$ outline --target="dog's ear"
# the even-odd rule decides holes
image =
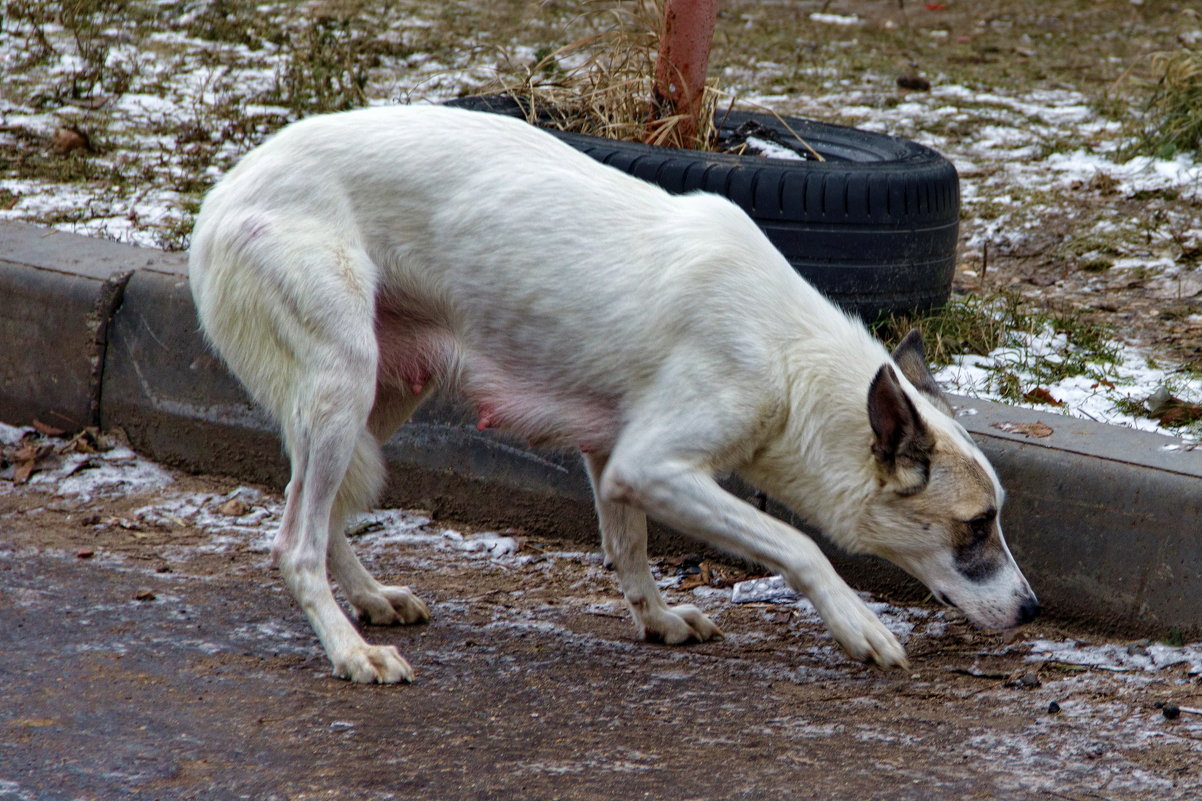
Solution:
[[[890,364],[883,364],[870,384],[867,405],[869,420],[874,437],[872,452],[883,476],[892,483],[899,494],[908,495],[922,490],[927,484],[933,444],[933,439],[912,400],[907,396]]]
[[[929,400],[948,415],[952,415],[953,411],[933,376],[928,366],[921,334],[917,329],[912,329],[902,340],[892,353],[892,357],[904,376]]]

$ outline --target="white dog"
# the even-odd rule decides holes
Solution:
[[[1003,494],[993,470],[949,412],[926,368],[919,339],[910,336],[892,357],[865,330],[803,281],[744,213],[721,197],[700,193],[677,197],[593,160],[520,120],[441,107],[391,107],[320,116],[291,125],[248,156],[210,193],[195,224],[190,281],[203,327],[234,373],[279,422],[292,466],[285,513],[272,552],[339,676],[366,683],[411,680],[413,671],[394,647],[369,646],[334,601],[327,566],[362,620],[377,624],[424,622],[429,610],[407,587],[382,585],[363,568],[343,536],[347,515],[369,507],[385,477],[379,447],[437,387],[457,392],[476,408],[480,428],[503,428],[542,446],[580,448],[593,484],[602,537],[640,636],[669,644],[709,640],[721,631],[694,606],[668,606],[647,567],[646,516],[780,573],[811,600],[839,643],[853,658],[905,666],[904,650],[805,535],[722,490],[713,476],[733,471],[792,508],[848,551],[882,555],[911,573],[981,626],[1010,627],[1033,618],[1039,605],[1004,544],[998,520]]]

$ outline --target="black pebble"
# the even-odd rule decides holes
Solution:
[[[1048,704],[1047,710],[1048,714],[1057,714],[1061,712],[1061,706],[1055,701],[1053,701]]]
[[[1167,702],[1161,709],[1162,713],[1166,719],[1172,720],[1178,718],[1180,714],[1180,710],[1177,706]]]

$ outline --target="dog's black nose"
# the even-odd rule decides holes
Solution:
[[[1037,599],[1030,597],[1024,601],[1019,610],[1018,614],[1017,625],[1022,625],[1031,622],[1039,615],[1041,608]]]

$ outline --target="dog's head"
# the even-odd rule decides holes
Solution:
[[[859,540],[863,549],[892,561],[927,585],[941,601],[959,608],[976,625],[987,628],[1007,628],[1031,621],[1039,611],[1038,601],[1010,553],[1003,537],[1000,521],[1004,493],[992,467],[961,425],[952,419],[951,410],[926,365],[920,336],[913,330],[893,353],[893,363],[883,365],[870,384],[867,405],[878,485],[861,518]],[[893,364],[918,392],[907,391]]]

